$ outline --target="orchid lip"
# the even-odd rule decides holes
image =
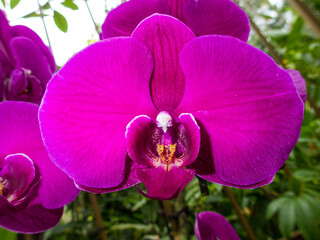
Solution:
[[[131,151],[131,147],[128,148],[129,155],[133,160],[150,167],[157,167],[162,166],[168,170],[172,164],[178,167],[183,167],[191,163],[186,164],[185,162],[189,162],[191,145],[192,145],[190,137],[193,133],[188,132],[183,123],[172,119],[174,118],[166,111],[162,111],[158,115],[155,120],[151,120],[147,115],[141,115],[136,117],[127,125],[126,138],[132,138],[132,130],[140,132],[135,136],[136,140],[135,145],[139,145],[139,150],[135,150],[135,153]],[[199,131],[199,127],[197,124],[195,119],[190,114],[181,114],[179,118],[188,118],[189,124],[195,125],[192,131]],[[137,155],[143,154],[137,159],[136,157],[137,151],[141,152]],[[141,137],[137,136],[141,134]]]
[[[170,199],[176,197],[179,192],[191,181],[196,171],[183,168],[193,163],[198,155],[200,143],[200,129],[192,115],[187,113],[181,115],[177,118],[167,112],[162,111],[158,115],[154,121],[148,116],[142,115],[135,117],[127,126],[126,136],[128,153],[131,159],[144,167],[138,168],[136,172],[136,176],[141,183],[145,185],[148,193],[143,193],[141,189],[139,191],[146,197],[160,199]]]

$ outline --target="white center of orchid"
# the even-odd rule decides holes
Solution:
[[[161,111],[158,115],[156,119],[156,123],[158,127],[161,127],[164,133],[167,132],[167,128],[172,126],[172,118],[169,113],[165,111]]]

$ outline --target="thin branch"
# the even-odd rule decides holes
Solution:
[[[52,53],[53,53],[52,48],[52,47],[49,37],[46,25],[44,19],[43,9],[39,2],[39,0],[37,0],[38,5],[40,12],[40,16],[42,20],[45,31],[45,32],[47,39],[49,47]]]
[[[237,215],[247,234],[249,240],[256,240],[256,238],[250,226],[247,221],[247,220],[241,211],[240,207],[234,196],[232,192],[229,188],[224,186],[224,190],[232,205]]]
[[[269,50],[270,54],[275,61],[283,68],[285,68],[285,64],[284,66],[282,59],[279,54],[278,54],[274,48],[264,36],[262,33],[262,32],[259,27],[255,24],[251,18],[249,17],[250,22],[251,26],[253,29],[257,34],[265,47]]]
[[[170,217],[167,215],[171,213],[167,213],[167,206],[164,206],[168,204],[167,203],[163,201],[159,201],[159,203],[161,210],[161,214],[164,220],[166,228],[167,228],[168,233],[170,240],[174,240],[174,238],[172,234],[172,231],[170,227],[168,222],[169,222],[168,218]]]
[[[84,0],[86,4],[87,9],[89,13],[93,23],[95,27],[96,33],[97,31],[98,36],[100,36],[100,32],[98,27],[94,19],[91,11],[88,4],[87,0]]]
[[[97,199],[95,194],[91,193],[88,193],[89,197],[92,207],[96,220],[96,221],[98,228],[100,236],[102,240],[108,240],[105,229],[104,228],[103,220],[102,215],[100,211]]]
[[[31,234],[24,234],[23,237],[24,240],[33,240],[33,238]]]

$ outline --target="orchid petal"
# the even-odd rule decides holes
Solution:
[[[263,186],[269,184],[274,181],[274,176],[272,176],[260,182],[255,183],[250,185],[237,185],[226,182],[220,179],[219,178],[215,172],[214,163],[212,155],[212,150],[210,142],[210,137],[201,124],[200,123],[201,137],[201,144],[199,154],[195,162],[191,163],[193,164],[186,167],[196,170],[196,175],[208,181],[212,182],[226,186],[239,188],[246,189],[251,189]]]
[[[200,129],[197,123],[192,114],[186,113],[184,113],[179,115],[179,120],[182,125],[184,129],[183,131],[186,137],[183,139],[178,139],[178,144],[181,145],[187,144],[186,148],[183,155],[179,157],[182,161],[181,160],[181,164],[177,163],[176,166],[182,168],[189,165],[195,161],[198,155],[200,147]],[[182,141],[186,141],[186,143],[182,143]]]
[[[150,141],[152,129],[156,128],[156,126],[147,115],[140,115],[142,116],[137,116],[127,125],[126,136],[126,140],[127,150],[129,155],[132,160],[138,164],[140,164],[151,167],[154,167],[154,163],[152,157],[151,159],[150,154],[147,149]]]
[[[131,0],[124,3],[109,12],[104,22],[101,27],[102,29],[102,34],[103,38],[107,38],[121,36],[130,36],[139,23],[145,18],[155,13],[169,14],[169,8],[166,0]]]
[[[18,66],[31,71],[31,74],[35,76],[42,81],[43,86],[45,86],[52,76],[52,72],[50,68],[50,65],[45,55],[41,51],[41,50],[34,42],[27,38],[23,37],[18,37],[11,40],[11,45],[15,59],[16,59]]]
[[[47,209],[42,206],[39,199],[35,198],[28,206],[27,208],[18,210],[12,209],[6,199],[0,197],[0,210],[5,209],[7,210],[2,214],[3,212],[0,213],[0,226],[5,228],[11,231],[22,233],[37,233],[42,232],[46,230],[55,226],[59,221],[63,213],[63,208],[53,209]]]
[[[185,87],[185,78],[179,62],[179,55],[181,50],[186,43],[195,38],[195,37],[191,30],[183,24],[183,23],[172,17],[164,15],[156,14],[142,21],[132,34],[132,37],[140,39],[150,48],[152,53],[153,53],[155,64],[154,70],[150,85],[152,99],[154,104],[159,111],[165,110],[166,111],[170,111],[179,105],[183,96]]]
[[[138,169],[137,174],[138,179],[144,184],[147,190],[147,193],[144,193],[139,187],[138,189],[141,194],[147,197],[160,200],[171,199],[177,197],[186,185],[193,179],[195,171],[190,169],[182,169],[173,165],[166,169],[161,166],[156,168],[152,168]]]
[[[10,27],[5,15],[4,11],[0,10],[0,62],[2,66],[5,61],[11,61],[10,57],[11,55],[10,45],[11,33],[11,27]],[[3,59],[7,59],[3,62],[2,61]],[[14,64],[12,63],[11,63],[12,65]]]
[[[74,182],[52,162],[44,148],[37,151],[30,152],[28,155],[34,162],[39,169],[42,177],[41,182],[39,189],[39,198],[43,206],[50,209],[53,209],[61,207],[71,202],[76,198],[80,191],[80,190],[76,188]]]
[[[221,215],[215,212],[211,212],[207,211],[206,212],[202,212],[198,214],[196,214],[195,233],[196,237],[200,240],[211,240],[215,239],[228,240],[240,240],[240,239],[236,232],[230,223]]]
[[[147,114],[153,117],[157,114],[152,103],[149,92],[149,81],[153,68],[153,61],[151,53],[145,45],[139,40],[130,38],[113,38],[93,44],[77,54],[55,75],[49,83],[40,108],[39,118],[44,141],[53,162],[79,184],[91,188],[108,188],[115,187],[122,183],[125,177],[125,162],[127,153],[125,141],[125,134],[126,126],[135,115]]]
[[[136,178],[136,172],[137,168],[145,168],[145,166],[141,165],[138,164],[134,162],[127,156],[126,161],[125,179],[117,186],[110,188],[91,188],[75,183],[77,187],[81,190],[82,190],[98,194],[107,193],[121,190],[132,187],[141,181]]]
[[[285,70],[288,72],[293,80],[295,86],[303,102],[305,103],[307,99],[306,83],[302,76],[301,75],[299,71],[290,69]]]
[[[3,158],[10,154],[23,153],[29,157],[39,169],[42,178],[39,190],[40,199],[45,207],[50,208],[58,208],[72,201],[78,195],[79,190],[76,189],[72,180],[58,168],[54,165],[48,156],[44,147],[41,136],[37,117],[38,113],[38,106],[30,103],[22,102],[12,102],[8,101],[0,104],[0,157]]]
[[[181,104],[175,112],[192,112],[200,126],[208,133],[211,146],[215,172],[220,179],[233,185],[252,185],[272,177],[280,168],[286,160],[297,141],[299,136],[303,115],[303,104],[288,73],[277,66],[269,56],[245,43],[234,38],[222,36],[204,36],[190,42],[181,53],[181,64],[186,77],[186,91]]]
[[[37,120],[38,106],[34,104],[22,102],[12,101],[8,101],[0,103],[0,133],[0,158],[4,159],[7,155],[19,153],[23,153],[27,155],[31,152],[41,149],[45,150],[42,141],[41,135],[39,129],[39,125]]]
[[[16,98],[18,96],[27,88],[28,84],[27,78],[25,73],[23,70],[19,69],[14,69],[11,73],[7,88],[8,88],[7,96],[8,100],[12,100]]]
[[[230,0],[200,0],[196,1],[192,0],[188,0],[184,7],[184,16],[187,24],[195,34],[197,36],[213,34],[221,35],[225,35],[232,36],[244,41],[248,40],[250,29],[250,25],[249,20],[245,12],[236,4]]]
[[[42,40],[34,31],[29,28],[22,25],[17,25],[12,27],[11,26],[11,31],[12,37],[16,38],[20,37],[24,37],[29,39],[40,49],[42,53],[46,58],[50,66],[51,73],[54,73],[56,69],[56,64],[52,53],[49,47],[44,44]]]
[[[169,7],[170,11],[170,15],[184,22],[184,18],[183,13],[184,6],[187,1],[188,0],[167,0]]]

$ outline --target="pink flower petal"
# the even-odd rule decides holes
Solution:
[[[122,4],[108,13],[106,18],[102,26],[102,32],[103,38],[106,38],[120,36],[130,36],[138,24],[145,18],[155,13],[169,14],[169,10],[168,5],[166,0],[131,0]]]
[[[198,214],[196,212],[195,234],[198,239],[199,240],[212,240],[216,239],[227,240],[240,240],[240,239],[236,232],[230,223],[221,215],[215,212],[205,211],[207,212],[202,212]]]
[[[208,134],[214,163],[215,172],[219,179],[234,185],[252,185],[272,177],[284,163],[298,140],[303,116],[303,104],[288,73],[277,66],[273,60],[262,52],[234,38],[222,36],[205,36],[192,41],[181,51],[181,64],[186,77],[186,89],[184,97],[176,112],[189,112],[194,115],[201,128]]]
[[[200,125],[201,135],[201,142],[200,151],[198,156],[195,162],[191,163],[193,164],[187,167],[196,170],[196,175],[208,181],[227,186],[245,189],[251,189],[263,186],[269,184],[274,181],[274,176],[272,176],[260,182],[255,183],[250,185],[237,185],[226,182],[220,179],[219,178],[215,172],[210,141],[210,137],[206,131],[205,132],[204,126]]]
[[[184,113],[179,116],[179,120],[183,126],[186,137],[184,140],[187,141],[187,146],[186,150],[182,159],[181,165],[177,165],[181,168],[182,168],[189,165],[195,161],[198,155],[200,147],[200,138],[201,140],[200,133],[200,129],[197,123],[192,114],[186,113]]]
[[[22,68],[30,70],[31,74],[35,76],[40,80],[44,87],[45,87],[48,82],[52,76],[52,72],[50,64],[46,57],[38,45],[31,40],[25,37],[18,37],[11,40],[11,45],[13,52],[15,60],[16,59],[18,68]]]
[[[36,198],[29,204],[27,208],[20,210],[10,209],[10,205],[8,203],[5,199],[0,197],[0,210],[7,209],[5,214],[0,213],[0,226],[5,228],[11,231],[22,233],[37,233],[42,232],[55,226],[59,222],[61,217],[63,213],[63,208],[53,209],[47,209],[42,206],[38,198]]]
[[[232,36],[244,41],[248,40],[250,29],[250,25],[249,20],[245,12],[238,6],[233,2],[229,0],[188,0],[184,7],[184,15],[186,22],[187,26],[194,32],[196,36],[207,35],[211,34],[224,35]]]
[[[162,200],[176,198],[186,185],[193,179],[195,171],[190,169],[183,169],[173,166],[168,170],[167,170],[161,166],[157,168],[153,168],[137,169],[137,175],[138,179],[144,184],[147,190],[147,193],[144,193],[139,187],[138,189],[141,194],[147,197],[155,199]]]
[[[15,38],[20,37],[24,37],[29,39],[38,46],[38,47],[42,53],[46,58],[46,59],[50,65],[51,73],[54,73],[56,70],[56,66],[54,58],[52,53],[49,47],[44,44],[42,40],[34,31],[27,27],[21,25],[17,25],[10,28],[12,36],[13,37]]]
[[[8,101],[0,104],[0,159],[5,157],[11,154],[22,153],[32,160],[34,164],[39,170],[42,177],[39,191],[40,199],[45,207],[50,208],[58,208],[72,201],[78,195],[79,191],[75,186],[72,180],[51,162],[47,154],[42,141],[37,117],[38,115],[38,106],[30,103],[22,102],[14,102]]]
[[[39,188],[39,198],[43,206],[50,209],[53,209],[61,207],[71,202],[76,198],[80,191],[80,190],[76,188],[74,183],[72,179],[71,179],[52,162],[44,148],[39,150],[28,153],[28,155],[34,162],[39,169],[42,177],[41,180],[41,184]]]
[[[43,145],[41,135],[39,129],[39,124],[37,118],[38,111],[39,107],[37,105],[29,103],[13,101],[8,101],[0,103],[0,158],[4,159],[8,155],[12,154],[21,153],[28,155],[30,152],[35,151],[42,149],[45,151]]]
[[[124,181],[125,175],[125,161],[127,153],[125,139],[126,126],[136,115],[147,114],[154,117],[156,112],[151,100],[149,90],[149,81],[153,68],[153,62],[152,55],[142,42],[136,39],[128,38],[113,38],[93,44],[77,54],[57,73],[49,83],[41,106],[39,116],[41,128],[45,144],[53,161],[74,180],[79,184],[91,188],[107,188],[116,187]]]
[[[142,166],[134,162],[127,155],[126,162],[125,179],[117,186],[110,188],[92,188],[81,185],[77,183],[75,183],[78,188],[82,190],[98,194],[107,193],[121,190],[132,187],[133,186],[140,182],[140,180],[138,180],[136,176],[136,172],[137,168],[144,168],[144,166]]]
[[[288,72],[293,80],[295,86],[303,102],[305,103],[307,98],[306,83],[302,76],[301,75],[299,71],[290,69],[285,70]]]
[[[2,57],[0,57],[0,60],[5,59],[5,61],[3,62],[10,61],[12,60],[10,58],[11,54],[10,46],[11,34],[11,27],[10,27],[8,22],[4,11],[0,10],[0,56],[4,56]],[[12,62],[11,64],[13,65],[14,63]],[[1,61],[1,65],[3,64]]]
[[[166,111],[170,111],[177,107],[181,101],[184,93],[185,83],[185,78],[180,65],[179,60],[180,51],[186,43],[195,38],[195,37],[191,30],[181,22],[174,18],[169,16],[156,14],[142,21],[132,34],[132,37],[140,39],[150,48],[152,53],[153,53],[155,64],[153,75],[151,81],[151,95],[154,104],[159,111],[165,110]]]
[[[157,126],[153,122],[148,116],[144,115],[140,115],[135,117],[127,126],[126,135],[126,140],[127,150],[129,155],[132,160],[138,164],[140,164],[151,167],[154,167],[154,159],[150,158],[150,154],[147,149],[150,141],[151,135],[151,131]]]
[[[170,11],[170,15],[184,22],[184,18],[183,13],[184,6],[187,1],[188,0],[167,0],[167,2],[169,6]],[[193,1],[195,0],[191,0]]]

